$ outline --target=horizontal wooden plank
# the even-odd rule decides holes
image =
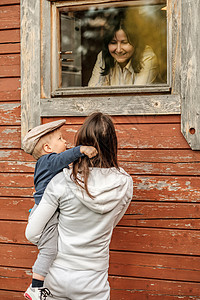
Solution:
[[[118,137],[119,143],[119,148],[133,148],[146,149],[159,148],[157,149],[163,148],[167,149],[174,148],[189,148],[188,144],[183,137],[180,131],[180,124],[139,124],[137,125],[127,124],[116,125],[116,132]],[[64,132],[68,142],[70,138],[74,138],[74,132],[77,132],[78,127],[74,125],[74,126],[68,129],[65,125],[63,131]]]
[[[6,30],[1,30],[0,33],[0,39],[1,43],[17,43],[15,42],[19,43],[20,41],[20,29],[10,29]]]
[[[4,55],[0,55],[0,66],[13,66],[18,65],[19,67],[20,63],[20,55],[18,54],[2,54]]]
[[[34,162],[29,162],[11,161],[0,161],[0,168],[1,172],[17,172],[21,173],[25,172],[32,173],[34,172],[35,164]]]
[[[126,251],[133,251],[155,253],[166,254],[199,255],[199,247],[200,239],[198,230],[187,230],[147,228],[121,227],[119,226],[115,228],[111,244],[111,250]],[[28,243],[26,239],[24,234],[26,225],[26,222],[16,221],[0,221],[1,231],[0,242],[5,243],[11,243],[26,244]]]
[[[4,91],[0,92],[0,102],[3,101],[10,101],[15,100],[13,101],[20,100],[21,95],[21,91],[20,90],[16,90],[14,91]],[[14,78],[6,78],[9,79],[16,79]]]
[[[199,219],[199,212],[200,210],[199,203],[185,203],[187,204],[179,203],[172,203],[150,202],[134,202],[132,201],[125,215],[118,225],[127,226],[150,227],[159,227],[187,229],[198,229],[200,220]],[[0,203],[1,207],[0,214],[0,219],[9,220],[21,220],[26,221],[29,215],[28,210],[33,206],[34,202],[33,196],[29,198],[5,197],[0,197]],[[13,208],[15,210],[15,214],[13,217]]]
[[[129,206],[126,212],[127,218],[131,218],[137,220],[142,219],[140,220],[151,219],[160,219],[158,218],[167,219],[172,219],[170,218],[180,219],[199,218],[200,216],[200,203],[179,203],[175,202],[173,203],[167,202],[169,203],[163,202],[147,202],[137,201],[139,202],[132,201]]]
[[[4,267],[0,267],[0,286],[1,290],[5,290],[18,291],[24,292],[30,284],[31,282],[32,273],[30,269],[14,268]],[[24,298],[20,299],[22,300]]]
[[[0,0],[0,5],[5,5],[16,4],[20,4],[20,0]]]
[[[110,251],[110,262],[109,273],[110,275],[123,276],[136,277],[149,278],[171,280],[198,282],[200,273],[200,257],[184,256],[180,255],[168,255],[141,253],[122,252],[116,251]]]
[[[195,282],[199,282],[200,266],[200,259],[199,257],[172,255],[167,255],[143,253],[137,253],[113,251],[110,251],[110,262],[109,275],[126,276],[160,279],[171,280],[175,280]],[[0,244],[1,253],[0,260],[0,266],[26,268],[31,268],[37,256],[38,251],[36,246],[28,245]]]
[[[0,14],[1,15],[0,22],[0,29],[7,29],[20,28],[20,10],[19,5],[14,5],[8,6],[10,5],[2,6],[1,5],[2,5],[0,1]]]
[[[120,223],[121,225],[137,227],[152,228],[165,228],[176,229],[174,228],[181,229],[194,229],[198,230],[200,227],[200,219],[192,219],[194,218],[188,219],[175,219],[177,218],[169,219],[162,219],[162,215],[159,220],[155,219],[145,220],[131,220],[130,218],[126,218],[126,221],[122,221],[124,222]]]
[[[192,300],[198,300],[200,295],[199,288],[199,283],[194,283],[175,281],[169,281],[148,279],[134,278],[111,276],[110,275],[109,280],[111,287],[111,299],[114,300],[147,300],[145,299],[152,300],[181,300],[179,299],[187,300],[191,299]]]
[[[112,116],[112,119],[115,124],[138,124],[142,123],[149,124],[154,123],[152,124],[156,124],[168,123],[166,124],[173,123],[179,123],[180,125],[181,119],[180,115],[166,115],[142,116],[118,116],[114,115],[116,116]],[[63,116],[66,120],[66,124],[75,124],[82,125],[86,117],[80,116],[73,116],[67,117],[69,116]],[[42,123],[47,123],[56,120],[60,119],[62,118],[54,117],[47,117],[49,118],[43,117],[42,119]]]
[[[200,184],[200,177],[192,177],[182,176],[178,177],[174,176],[133,176],[134,191],[133,192],[133,201],[152,201],[183,202],[200,203],[200,192],[199,188]],[[33,174],[20,173],[16,174],[8,173],[2,173],[0,176],[0,195],[6,197],[32,197],[33,191]]]
[[[0,148],[21,148],[21,142],[20,127],[12,126],[4,126],[0,127],[0,138],[1,142],[0,144]]]
[[[178,163],[185,162],[196,163],[200,161],[200,151],[194,151],[187,149],[183,150],[179,149],[167,150],[169,149],[158,149],[154,150],[148,149],[118,149],[118,158],[120,162],[148,162],[169,163],[167,162],[174,163]],[[30,161],[35,162],[35,161],[31,155],[27,154],[22,150],[18,149],[19,150],[11,149],[0,149],[0,161],[7,161],[5,160],[11,161],[16,160],[16,156],[18,159],[18,161],[22,161],[26,162]],[[12,112],[12,102],[10,107],[8,103],[8,109],[9,113]],[[15,111],[15,106],[18,112],[18,108],[16,102],[13,105]],[[6,113],[6,107],[5,110]]]
[[[19,77],[20,75],[20,66],[18,65],[15,65],[11,66],[0,66],[0,78],[13,77]]]
[[[136,300],[146,299],[157,300],[167,300],[182,299],[186,300],[193,299],[197,300],[199,296],[199,283],[189,282],[173,281],[150,279],[109,276],[109,280],[111,288],[111,300],[127,300],[131,299]],[[17,268],[8,268],[0,267],[0,284],[1,288],[0,295],[6,296],[6,290],[17,291],[25,291],[31,280],[31,271],[27,269]],[[12,298],[1,298],[5,300]]]
[[[119,149],[118,154],[119,164],[123,167],[129,172],[134,174],[140,172],[140,174],[167,174],[174,175],[172,174],[194,175],[199,174],[199,170],[200,152],[198,151],[176,149],[174,150],[156,149],[158,150],[138,149]],[[24,162],[25,169],[28,162],[36,162],[31,155],[27,154],[22,150],[16,150],[0,149],[0,161],[4,161],[5,165],[4,167],[2,163],[2,170],[6,172],[12,172],[12,167],[17,168],[17,166],[20,166],[19,162]],[[19,123],[18,119],[18,115],[20,110],[19,104],[15,103],[10,103],[1,105],[2,111],[3,116],[1,120],[2,124],[8,123],[15,119],[17,124]],[[10,163],[6,165],[6,161],[11,161],[13,165]],[[6,119],[7,111],[9,116]],[[9,119],[11,114],[11,120]],[[18,158],[16,162],[16,157]],[[31,165],[34,167],[34,164]],[[23,172],[23,168],[21,171]],[[0,116],[1,119],[1,113]]]
[[[134,187],[133,194],[133,200],[142,201],[161,201],[190,202],[199,203],[200,199],[200,192],[199,188],[200,184],[200,177],[192,177],[182,176],[179,177],[175,176],[133,176],[133,183]]]
[[[178,203],[172,203],[150,202],[141,202],[143,201],[135,202],[132,201],[127,210],[126,214],[120,222],[119,225],[127,226],[150,227],[172,228],[187,229],[199,229],[200,217],[199,219],[200,213],[200,204],[194,204],[186,203],[188,204]]]
[[[18,174],[20,173],[12,174],[12,175],[8,173],[0,173],[0,186],[2,187],[6,186],[7,187],[18,187],[22,188],[29,187],[33,187],[33,174]]]
[[[19,77],[20,75],[20,67],[19,65],[15,65],[13,66],[0,66],[0,78],[4,78],[9,77],[7,78],[15,77]]]
[[[194,299],[192,300],[197,300],[197,298],[196,296],[188,298],[190,296],[183,296],[175,295],[177,296],[167,295],[163,295],[162,293],[156,294],[145,290],[145,291],[134,291],[129,289],[125,290],[118,288],[120,289],[111,289],[111,294],[110,292],[111,298],[111,300],[130,300],[128,299],[135,300],[147,300],[145,299],[152,300],[180,300],[180,298],[183,300]],[[150,281],[149,284],[151,284]]]
[[[136,125],[128,124],[123,124],[115,126],[119,144],[119,148],[126,148],[153,149],[157,148],[158,149],[170,149],[174,148],[178,149],[184,148],[189,149],[188,145],[181,133],[179,124],[140,124]],[[62,130],[65,137],[67,141],[67,146],[72,147],[74,140],[74,136],[80,126],[76,125],[67,126],[65,125]]]
[[[20,79],[18,78],[0,78],[0,92],[12,92],[20,90]]]
[[[199,250],[200,238],[198,230],[184,230],[168,229],[142,228],[137,228],[121,227],[119,226],[114,229],[114,233],[112,239],[110,248],[113,250],[136,251],[143,252],[172,254],[199,255]]]
[[[33,178],[33,174],[22,174],[18,173],[14,174],[8,173],[0,173],[0,195],[3,197],[33,197],[34,189],[33,184],[34,186]]]
[[[18,54],[9,54],[7,55],[0,55],[0,77],[19,77],[20,75],[20,55]]]
[[[145,299],[154,300],[181,300],[179,299],[188,300],[198,300],[199,296],[198,283],[179,282],[169,281],[164,281],[145,279],[132,278],[124,277],[110,276],[109,280],[111,288],[111,300],[147,300]],[[30,275],[27,275],[28,271],[25,269],[15,269],[9,268],[4,271],[4,267],[0,269],[0,274],[6,276],[5,280],[2,285],[2,290],[0,290],[0,295],[1,299],[6,300],[20,300],[24,299],[17,296],[23,293],[12,292],[18,290],[23,292],[27,287],[30,283]],[[14,275],[16,279],[13,281]],[[9,289],[13,290],[10,293]],[[1,279],[0,285],[2,281]]]
[[[41,108],[41,116],[78,116],[86,116],[94,111],[101,111],[113,115],[144,115],[167,114],[180,114],[180,97],[177,95],[153,95],[141,96],[129,95],[123,94],[123,96],[116,95],[102,96],[101,91],[99,96],[88,96],[84,97],[84,96],[76,98],[71,97],[65,98],[46,99],[42,99],[40,104]]]
[[[17,158],[17,160],[23,162],[21,161],[30,162],[37,162],[33,159],[32,155],[26,153],[22,150],[20,149],[14,150],[16,149],[0,149],[0,161],[16,161],[16,156]]]
[[[17,292],[0,290],[0,299],[7,300],[23,300],[24,298],[23,292]]]
[[[158,124],[160,125],[154,124],[139,124],[137,125],[126,125],[116,126],[116,130],[119,141],[119,148],[141,148],[139,149],[163,148],[167,149],[174,148],[190,148],[180,132],[180,128],[179,124]]]
[[[0,102],[0,124],[3,125],[20,125],[21,123],[21,115],[20,117],[21,111],[21,106],[19,102],[9,102],[11,103],[5,102]]]
[[[177,164],[171,163],[146,163],[148,162],[143,163],[135,162],[136,163],[130,162],[120,162],[120,166],[126,170],[129,174],[148,175],[181,175],[190,176],[200,175],[200,163],[175,163]],[[3,172],[34,172],[35,163],[33,162],[8,161],[0,161],[0,170]]]
[[[36,246],[30,245],[25,245],[5,244],[0,244],[1,255],[0,258],[0,264],[1,266],[14,267],[25,268],[29,268],[31,269],[37,257],[38,251]]]
[[[4,221],[0,220],[1,234],[0,238],[0,242],[5,243],[21,244],[25,244],[29,243],[30,244],[27,240],[25,236],[25,230],[27,223],[28,222],[12,221]]]
[[[8,44],[0,44],[0,54],[7,54],[16,53],[20,53],[20,43],[10,43]]]
[[[182,150],[180,149],[175,149],[171,150],[165,149],[158,149],[154,150],[148,149],[119,149],[118,152],[118,158],[120,161],[131,162],[141,162],[168,163],[185,163],[187,162],[192,163],[196,163],[200,161],[200,152],[198,151],[194,151],[187,149]]]
[[[199,229],[200,224],[199,213],[200,208],[199,204],[195,204],[171,203],[162,203],[136,202],[132,202],[129,207],[125,215],[120,222],[119,225],[124,226],[138,227],[165,228],[190,229]],[[16,220],[27,221],[29,213],[29,209],[34,205],[34,201],[33,197],[27,198],[5,197],[1,197],[0,200],[1,209],[0,212],[0,220]],[[13,217],[13,210],[15,211],[15,215]]]
[[[4,187],[0,187],[0,195],[3,197],[28,197],[32,198],[33,197],[34,189],[33,187],[14,187],[2,186]]]
[[[182,175],[189,176],[200,175],[200,163],[192,163],[194,164],[188,163],[182,163],[174,165],[173,163],[169,163],[164,165],[164,168],[162,163],[125,163],[124,162],[120,163],[121,168],[122,167],[130,174],[134,174],[143,175],[141,174],[150,175],[148,174],[155,175]],[[33,162],[8,161],[0,161],[0,166],[1,172],[34,172],[35,163]]]
[[[154,163],[150,162],[121,162],[120,165],[122,167],[130,174],[142,174],[147,175],[151,174],[156,175],[181,175],[190,176],[200,175],[200,162],[196,162],[190,163],[192,162],[185,163],[187,162],[181,163],[173,163],[167,162],[169,163],[157,162]]]
[[[199,188],[200,184],[200,177],[193,177],[153,176],[133,176],[134,188],[133,196],[133,200],[142,201],[162,201],[191,202],[198,203],[200,200],[200,192]],[[29,174],[20,174],[2,173],[1,176],[0,187],[1,195],[6,197],[7,196],[13,196],[32,197],[33,189],[33,175]]]
[[[132,201],[127,210],[125,215],[119,223],[119,225],[124,226],[142,227],[149,228],[147,227],[154,228],[158,228],[191,229],[199,229],[200,225],[200,213],[199,215],[200,208],[200,204],[195,204],[171,203],[149,202],[134,202]]]
[[[188,149],[189,147],[187,143],[183,137],[180,131],[180,124],[140,124],[136,125],[128,124],[123,125],[116,125],[116,131],[118,138],[119,144],[119,148],[135,148],[144,149],[151,148],[149,149],[155,148],[159,149],[186,148]],[[20,148],[19,128],[11,127],[7,127],[6,130],[1,128],[0,133],[0,137],[3,141],[3,145],[0,145],[0,148]],[[74,138],[75,134],[80,126],[76,125],[71,125],[69,126],[65,125],[62,130],[65,137],[67,141],[67,147],[70,148],[74,146]],[[13,132],[14,136],[11,136]],[[12,141],[12,143],[9,142]]]
[[[4,197],[0,197],[0,203],[1,207],[0,214],[0,219],[3,220],[18,220],[27,221],[28,219],[29,213],[29,209],[31,209],[32,208],[34,204],[34,200],[33,197],[29,198],[22,198],[12,197],[14,198],[8,197],[9,198]],[[13,213],[14,210],[14,215]]]
[[[0,78],[0,101],[3,101],[20,100],[21,96],[20,85],[20,79],[18,78]]]

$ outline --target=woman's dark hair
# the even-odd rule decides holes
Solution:
[[[89,192],[87,187],[89,172],[89,167],[108,168],[114,167],[118,169],[117,154],[117,139],[115,130],[113,122],[109,116],[100,112],[92,114],[86,119],[84,123],[78,131],[76,135],[76,145],[83,145],[92,146],[97,149],[98,153],[95,157],[90,159],[86,156],[82,157],[78,160],[73,163],[72,175],[71,176],[75,183],[79,185],[84,188],[89,196],[93,197]]]
[[[104,76],[109,74],[110,69],[114,67],[114,59],[111,55],[109,51],[108,46],[111,41],[115,35],[115,33],[121,29],[124,31],[130,44],[134,47],[134,52],[131,61],[132,66],[135,73],[139,73],[142,67],[141,62],[141,57],[145,48],[145,45],[142,38],[138,22],[138,11],[131,11],[131,16],[128,20],[126,10],[122,10],[116,15],[115,15],[107,25],[107,29],[105,29],[103,44],[102,52],[102,56],[105,66],[102,70],[101,75]]]

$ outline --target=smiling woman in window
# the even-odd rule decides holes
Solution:
[[[139,20],[137,16],[132,14],[131,17],[117,16],[108,24],[106,24],[102,51],[98,54],[96,62],[92,72],[92,75],[89,81],[88,86],[92,87],[105,86],[141,85],[146,85],[154,83],[159,74],[158,61],[153,49],[148,45],[146,45],[142,37],[140,24],[137,21]]]

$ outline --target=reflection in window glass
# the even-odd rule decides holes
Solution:
[[[77,87],[87,86],[91,87],[112,86],[164,84],[167,83],[167,30],[166,7],[166,1],[161,1],[162,4],[147,5],[139,6],[133,6],[119,7],[107,6],[89,7],[87,6],[79,8],[64,7],[60,12],[60,19],[61,41],[60,45],[62,76],[62,88],[79,86]]]

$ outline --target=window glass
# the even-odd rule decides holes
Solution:
[[[60,49],[61,87],[83,87],[87,86],[91,87],[112,86],[131,86],[161,84],[167,84],[167,30],[166,1],[162,1],[157,4],[135,6],[133,1],[131,2],[126,2],[127,6],[123,6],[119,3],[114,6],[104,5],[92,6],[84,5],[80,7],[61,7],[60,12]]]

